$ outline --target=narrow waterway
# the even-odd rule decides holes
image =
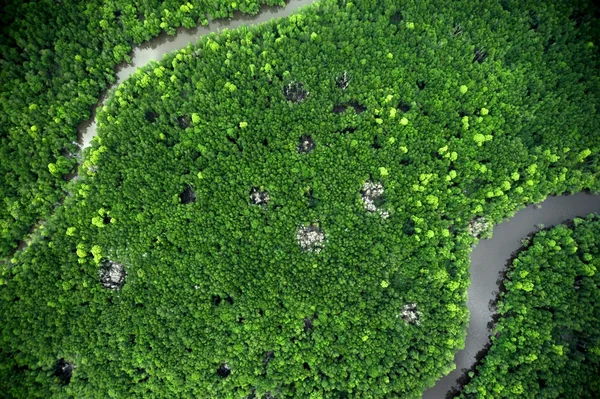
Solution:
[[[186,48],[188,44],[197,42],[201,37],[213,32],[218,32],[227,29],[234,29],[242,25],[256,25],[270,20],[289,16],[301,7],[315,2],[315,0],[287,0],[286,7],[262,6],[257,15],[251,16],[236,12],[231,20],[210,20],[208,25],[189,29],[179,28],[175,36],[169,36],[165,32],[153,39],[135,48],[131,54],[132,63],[123,63],[116,67],[116,81],[104,91],[98,103],[92,108],[92,116],[87,120],[81,123],[78,128],[78,142],[82,150],[89,146],[91,141],[96,134],[96,109],[100,106],[104,105],[110,93],[121,83],[133,74],[136,70],[152,61],[160,61],[166,53]]]
[[[471,282],[468,291],[468,307],[470,311],[470,320],[467,332],[465,348],[457,353],[454,359],[457,369],[436,382],[435,386],[425,392],[422,399],[444,399],[451,389],[458,387],[458,380],[476,363],[476,355],[489,343],[490,333],[488,326],[494,314],[491,303],[496,297],[500,286],[502,273],[513,253],[522,247],[521,240],[540,229],[540,224],[547,228],[577,217],[583,217],[591,213],[600,213],[600,195],[578,193],[573,195],[550,197],[537,206],[531,205],[515,214],[512,218],[495,226],[492,238],[480,241],[471,253],[471,264],[470,268]]]

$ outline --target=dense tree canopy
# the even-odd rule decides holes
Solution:
[[[207,13],[214,19],[232,17],[234,9],[254,15],[259,9],[259,4],[282,5],[284,0],[243,0],[236,3],[223,0],[206,1],[196,0],[64,0],[36,0],[32,1],[10,0],[3,1],[0,16],[0,196],[0,259],[5,258],[34,223],[41,218],[47,218],[56,204],[65,194],[65,176],[71,172],[76,162],[72,155],[76,152],[77,125],[90,117],[90,109],[97,101],[100,94],[115,78],[114,66],[130,59],[129,54],[132,47],[164,31],[174,35],[178,26],[191,27],[208,23]]]
[[[463,345],[468,312],[465,303],[470,248],[485,227],[552,193],[600,190],[597,34],[584,6],[578,2],[470,1],[460,5],[445,1],[326,1],[294,16],[252,28],[245,27],[209,37],[144,68],[118,87],[98,116],[98,135],[79,169],[82,179],[66,186],[71,193],[25,251],[18,253],[2,271],[0,283],[0,389],[10,397],[246,397],[375,398],[399,396],[414,398],[452,367],[453,354]]]
[[[561,225],[551,230],[539,232],[514,261],[505,284],[506,291],[500,297],[499,311],[502,316],[495,328],[495,335],[492,339],[493,344],[472,380],[463,390],[460,398],[596,398],[600,396],[600,277],[600,217],[591,216],[585,219],[576,219],[572,226]]]

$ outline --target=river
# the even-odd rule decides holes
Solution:
[[[227,29],[234,29],[242,25],[256,25],[277,18],[287,17],[296,11],[301,7],[314,3],[314,0],[288,0],[285,7],[262,6],[258,14],[254,16],[246,15],[236,11],[232,20],[219,20],[213,21],[209,19],[209,25],[187,29],[178,27],[176,36],[169,36],[164,32],[153,39],[134,48],[131,54],[131,63],[122,63],[116,67],[116,81],[103,92],[98,103],[92,108],[92,116],[87,120],[81,123],[78,128],[78,142],[82,150],[89,146],[91,141],[96,134],[96,123],[95,119],[97,107],[104,105],[110,93],[121,83],[133,74],[136,70],[152,61],[160,61],[165,54],[185,48],[188,44],[197,42],[201,37],[213,32],[218,32]]]
[[[538,205],[531,205],[518,212],[511,218],[495,226],[492,238],[479,241],[471,254],[471,264],[470,268],[471,282],[468,291],[468,307],[470,311],[470,320],[464,349],[456,353],[455,358],[456,369],[446,376],[438,380],[435,386],[424,392],[423,399],[443,399],[450,390],[458,385],[458,381],[465,373],[465,369],[469,369],[477,362],[476,355],[488,344],[490,336],[488,325],[492,320],[494,313],[490,305],[495,298],[501,282],[502,272],[513,253],[522,247],[521,241],[530,234],[539,230],[538,226],[542,224],[547,228],[577,217],[582,217],[594,212],[600,213],[600,196],[586,193],[578,193],[573,195],[549,197]]]

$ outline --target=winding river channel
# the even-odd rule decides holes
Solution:
[[[476,363],[476,356],[489,342],[489,326],[494,312],[490,305],[495,298],[498,291],[502,272],[513,253],[521,247],[521,240],[530,234],[539,230],[538,225],[542,224],[549,227],[576,217],[582,217],[593,212],[600,212],[600,196],[582,193],[572,195],[556,197],[550,197],[541,203],[541,207],[532,205],[520,211],[509,220],[495,226],[492,238],[480,241],[471,254],[471,282],[468,292],[468,306],[471,316],[467,334],[465,348],[455,355],[456,370],[437,381],[435,386],[425,392],[423,398],[430,399],[444,398],[458,384],[458,380]],[[117,66],[117,81],[103,93],[89,120],[82,123],[79,128],[79,143],[82,149],[88,147],[96,132],[95,114],[97,106],[102,106],[114,88],[133,74],[136,70],[151,61],[160,61],[164,54],[184,48],[190,43],[196,42],[201,36],[226,29],[233,29],[239,26],[259,24],[271,19],[289,16],[301,6],[314,3],[310,0],[290,0],[285,7],[263,7],[257,16],[248,16],[237,13],[231,21],[210,21],[208,26],[189,29],[179,28],[176,37],[163,34],[133,50],[131,63]]]
[[[495,312],[490,306],[499,289],[503,272],[513,253],[522,247],[521,240],[540,229],[542,224],[546,228],[556,225],[577,217],[582,217],[592,213],[600,213],[600,196],[581,192],[573,195],[550,197],[538,205],[531,205],[518,212],[511,218],[495,226],[492,238],[480,241],[471,253],[471,264],[470,268],[471,282],[468,291],[468,307],[470,311],[470,320],[464,349],[456,353],[455,358],[456,369],[436,382],[435,386],[424,393],[423,399],[443,399],[451,389],[458,386],[458,380],[477,362],[476,355],[489,344],[490,332],[488,326]]]
[[[188,44],[197,42],[201,37],[213,32],[218,32],[227,29],[234,29],[243,25],[257,25],[272,19],[290,16],[301,7],[314,3],[314,0],[286,0],[286,7],[261,6],[259,14],[251,16],[236,12],[231,20],[222,20],[212,21],[209,17],[209,25],[189,29],[179,28],[175,36],[169,36],[164,32],[153,39],[134,48],[131,54],[132,63],[122,63],[116,69],[116,82],[104,91],[98,103],[92,110],[92,116],[81,124],[78,129],[79,135],[78,140],[82,150],[90,145],[91,141],[96,134],[96,123],[95,119],[97,107],[104,105],[111,92],[121,83],[131,76],[136,70],[152,61],[160,61],[165,54],[185,48]]]

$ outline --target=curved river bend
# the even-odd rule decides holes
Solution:
[[[542,224],[549,227],[576,217],[582,217],[593,212],[600,212],[600,196],[583,193],[579,193],[570,196],[550,197],[543,202],[541,209],[531,205],[520,211],[512,218],[494,227],[493,238],[480,241],[471,254],[471,282],[468,292],[468,307],[470,311],[470,321],[467,333],[465,348],[455,354],[456,369],[448,375],[438,380],[435,386],[424,392],[423,399],[443,399],[453,388],[458,386],[458,379],[464,375],[465,370],[469,369],[476,363],[476,354],[484,348],[489,341],[488,323],[492,321],[493,311],[490,307],[490,302],[495,299],[499,287],[501,273],[514,252],[522,246],[521,240],[530,234],[539,230],[536,226]],[[315,0],[288,0],[286,7],[271,7],[263,6],[257,16],[249,16],[238,13],[229,21],[211,21],[208,26],[189,29],[179,28],[176,36],[169,36],[164,33],[134,49],[131,55],[133,62],[117,67],[116,82],[104,91],[97,105],[93,108],[91,118],[79,125],[79,143],[82,150],[89,146],[91,141],[96,134],[96,108],[104,104],[112,90],[134,73],[136,69],[145,65],[151,61],[160,61],[164,54],[184,48],[190,43],[195,43],[201,36],[226,29],[233,29],[243,25],[255,25],[277,18],[289,16],[302,6],[310,4]]]
[[[116,81],[105,90],[98,102],[92,109],[92,115],[88,120],[81,123],[78,128],[78,141],[82,150],[90,145],[91,141],[96,134],[96,124],[95,117],[97,107],[104,105],[112,90],[129,77],[139,68],[153,61],[160,61],[167,53],[185,48],[188,44],[197,42],[201,37],[213,32],[217,32],[227,29],[234,29],[243,25],[257,25],[275,18],[280,18],[289,16],[303,6],[311,4],[316,0],[286,0],[286,7],[262,6],[258,14],[251,16],[236,12],[231,20],[221,20],[213,21],[209,19],[209,25],[187,29],[178,27],[176,36],[169,36],[164,32],[153,39],[134,48],[130,55],[132,59],[131,63],[122,63],[116,69]]]
[[[492,239],[480,240],[471,253],[471,264],[470,268],[471,282],[468,291],[468,307],[470,311],[470,319],[464,349],[456,353],[454,360],[457,368],[446,376],[438,380],[435,386],[424,392],[423,399],[443,399],[451,389],[458,386],[458,379],[464,375],[465,369],[470,369],[476,362],[476,355],[488,344],[490,336],[488,326],[495,312],[490,308],[490,304],[496,297],[504,270],[513,253],[522,247],[521,240],[540,229],[536,227],[542,224],[547,228],[577,217],[583,217],[591,213],[600,213],[600,196],[586,193],[578,193],[573,195],[553,197],[549,197],[538,206],[531,205],[518,212],[510,219],[494,226]]]

